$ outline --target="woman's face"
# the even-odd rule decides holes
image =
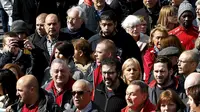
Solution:
[[[63,53],[62,55],[58,49],[55,49],[55,58],[66,59],[63,55]]]
[[[128,32],[134,39],[134,37],[138,37],[140,34],[140,25],[135,25],[137,26],[134,26],[130,28],[128,28]],[[135,41],[137,41],[136,39]]]
[[[154,46],[156,46],[159,50],[161,47],[160,42],[161,40],[164,36],[164,34],[160,31],[156,30],[153,35],[152,41],[153,41]]]
[[[187,103],[190,107],[191,112],[199,112],[200,108],[200,107],[196,105],[193,99],[189,94],[188,97],[189,98]]]
[[[147,22],[144,20],[140,25],[140,32],[145,34],[146,32],[147,26]]]
[[[140,72],[138,68],[134,63],[131,63],[124,69],[123,74],[128,82],[132,82],[134,80],[138,80],[140,76]]]
[[[175,103],[171,101],[169,103],[165,104],[161,104],[160,108],[161,112],[176,112],[177,111],[176,108],[176,103]]]

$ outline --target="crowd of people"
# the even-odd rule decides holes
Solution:
[[[7,112],[200,112],[200,106],[200,39],[199,35],[200,15],[200,0],[12,0],[0,0],[1,5],[0,9],[3,25],[3,47],[0,53],[0,108]],[[7,20],[3,17],[7,16]]]

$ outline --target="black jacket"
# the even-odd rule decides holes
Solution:
[[[123,30],[119,30],[116,34],[110,37],[105,37],[101,36],[101,33],[99,33],[93,36],[88,40],[92,47],[92,50],[95,51],[96,46],[99,41],[104,39],[108,39],[112,40],[115,44],[116,45],[118,54],[117,55],[123,60],[121,61],[125,61],[126,59],[134,57],[135,58],[138,60],[141,66],[142,70],[143,70],[141,55],[140,50],[135,41],[130,35]]]
[[[51,95],[50,97],[50,93],[49,95],[45,90],[41,89],[39,91],[40,98],[39,99],[39,103],[38,112],[63,112],[63,110],[56,104],[55,103],[52,97]],[[11,106],[11,111],[14,112],[21,112],[22,108],[24,104],[18,101],[19,102],[17,102]]]
[[[94,99],[94,103],[96,104],[102,109],[106,112],[121,112],[121,108],[122,110],[126,105],[125,94],[127,86],[123,81],[124,80],[120,79],[120,85],[117,89],[113,91],[114,93],[115,94],[110,97],[107,96],[107,92],[105,91],[107,91],[105,85],[103,81],[98,85],[95,91]]]

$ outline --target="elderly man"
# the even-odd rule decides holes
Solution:
[[[56,102],[60,107],[64,109],[65,105],[71,104],[70,103],[70,101],[72,97],[71,90],[72,92],[72,86],[75,81],[72,79],[71,75],[70,70],[66,62],[67,61],[65,61],[61,59],[54,59],[51,65],[50,72],[51,77],[52,75],[52,79],[48,84],[44,85],[45,90],[46,90],[54,96]]]
[[[85,27],[85,22],[87,18],[85,13],[83,9],[79,6],[73,6],[72,8],[68,9],[67,14],[67,26],[66,28],[62,28],[61,31],[68,34],[68,37],[66,37],[72,39],[85,38],[86,40],[89,39],[93,34],[94,36],[94,33]]]
[[[125,91],[127,87],[127,86],[120,77],[120,75],[121,65],[117,59],[113,58],[105,58],[101,63],[101,69],[103,80],[97,87],[94,92],[94,103],[96,103],[102,110],[103,108],[105,112],[120,112],[122,108],[123,108],[126,106],[125,95]]]
[[[102,112],[104,111],[100,109],[95,103],[91,101],[92,95],[92,88],[91,84],[87,81],[83,79],[79,79],[81,80],[77,80],[73,85],[72,88],[72,92],[73,98],[72,96],[74,107],[75,105],[75,109],[73,109],[77,112],[88,112],[95,111]]]
[[[186,0],[184,0],[180,5],[178,11],[178,20],[180,24],[179,26],[169,32],[169,34],[172,34],[177,36],[186,50],[190,50],[194,48],[194,43],[196,39],[198,36],[198,28],[193,25],[192,23],[195,18],[195,13],[194,9],[190,3]]]
[[[148,93],[148,85],[143,82],[139,80],[134,80],[136,81],[131,82],[127,88],[126,91],[126,95],[125,99],[126,98],[127,105],[124,109],[123,108],[121,112],[150,112],[155,111],[156,107],[149,101],[148,96],[149,96]]]
[[[12,110],[14,112],[20,111],[25,112],[31,111],[36,112],[36,111],[39,112],[51,111],[56,112],[61,112],[61,110],[59,106],[55,104],[53,99],[51,99],[51,98],[45,90],[39,88],[39,86],[36,78],[32,75],[26,75],[22,77],[17,81],[16,90],[17,90],[16,94],[19,98],[19,102],[17,102],[11,106],[11,109],[8,108],[9,112]]]

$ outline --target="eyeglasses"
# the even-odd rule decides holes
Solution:
[[[72,91],[72,96],[75,96],[76,94],[80,96],[84,94],[85,93],[89,93],[91,91]]]
[[[177,60],[178,63],[185,63],[192,62],[194,61],[189,61]]]

